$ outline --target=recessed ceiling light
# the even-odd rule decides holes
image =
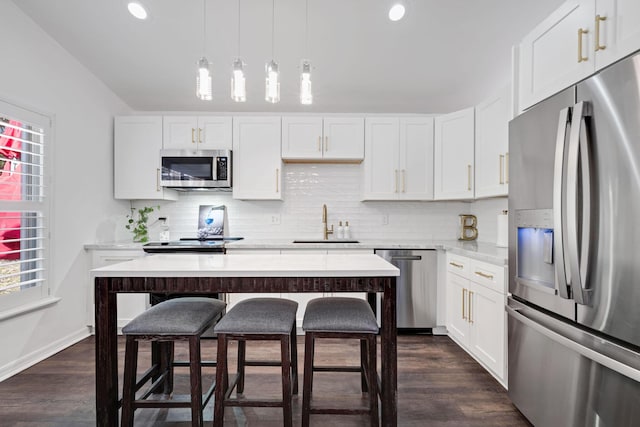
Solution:
[[[389,13],[389,19],[392,21],[397,21],[403,18],[403,17],[405,13],[405,6],[399,3],[396,3],[390,8]]]
[[[133,0],[134,1],[128,1],[127,6],[129,13],[138,19],[143,20],[148,19],[148,13],[145,7],[141,2]]]

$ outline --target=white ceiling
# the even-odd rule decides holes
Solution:
[[[198,111],[284,111],[400,113],[407,112],[425,113],[448,112],[474,105],[506,84],[511,75],[511,47],[564,0],[408,0],[406,17],[397,23],[389,21],[386,13],[392,0],[309,0],[308,48],[305,53],[305,0],[275,0],[275,59],[281,66],[281,103],[273,105],[264,101],[264,65],[271,57],[272,2],[268,0],[241,0],[240,55],[246,64],[248,102],[239,105],[230,99],[230,79],[231,63],[238,53],[238,0],[207,0],[207,35],[205,55],[212,64],[214,101],[199,101],[195,96],[196,61],[203,53],[203,0],[148,0],[152,16],[150,21],[138,21],[128,14],[124,0],[13,0],[21,9],[135,110]],[[301,107],[298,100],[299,62],[307,56],[313,64],[314,105]]]

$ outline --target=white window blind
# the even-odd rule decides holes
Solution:
[[[46,156],[49,127],[49,119],[37,113],[0,101],[0,309],[9,309],[48,296],[48,256],[49,238],[48,221],[49,213],[45,173],[47,156]]]

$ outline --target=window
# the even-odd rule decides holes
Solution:
[[[47,297],[49,293],[48,279],[48,258],[49,236],[48,224],[49,214],[45,173],[46,169],[46,154],[49,135],[49,118],[25,109],[0,101],[0,310],[10,309]]]

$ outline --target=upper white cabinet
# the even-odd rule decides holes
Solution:
[[[433,200],[433,132],[434,120],[430,117],[396,118],[390,117],[366,118],[365,125],[365,159],[363,163],[364,177],[364,200]]]
[[[596,15],[594,23],[597,39],[594,43],[594,50],[596,50],[596,68],[599,69],[623,57],[640,49],[640,0],[596,0]]]
[[[476,198],[500,196],[506,196],[508,192],[509,171],[508,166],[508,122],[510,118],[509,105],[509,90],[506,88],[497,95],[476,106],[475,111],[475,194]]]
[[[341,117],[285,116],[282,120],[282,159],[287,160],[360,161],[364,158],[364,118]]]
[[[163,149],[232,149],[232,117],[205,116],[163,116]]]
[[[519,49],[519,109],[523,110],[551,95],[585,78],[605,66],[640,48],[640,2],[636,0],[571,0],[566,2],[549,16],[524,38]]]
[[[434,125],[435,130],[434,147],[434,195],[436,200],[469,199],[474,198],[474,182],[473,178],[474,170],[474,107],[436,117]]]
[[[282,184],[281,135],[281,117],[265,117],[235,117],[233,121],[233,197],[239,199],[270,200],[282,200]]]
[[[160,186],[160,150],[162,146],[162,116],[122,116],[115,118],[114,131],[114,198],[119,199],[126,199],[177,200],[178,196],[176,190],[166,189]]]

